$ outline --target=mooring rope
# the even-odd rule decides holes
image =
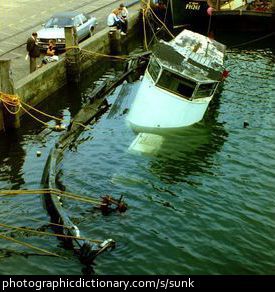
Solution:
[[[28,243],[20,241],[16,239],[5,235],[1,233],[0,234],[0,238],[5,239],[5,240],[15,242],[15,243],[29,248],[40,252],[43,252],[43,254],[46,254],[50,256],[60,257],[66,259],[67,259],[66,257],[58,255],[59,254],[53,253],[45,249],[40,248]]]
[[[145,3],[145,8],[143,9],[143,13],[149,22],[149,18],[146,16],[149,14],[149,10],[155,18],[160,22],[161,25],[162,23],[162,28],[160,28],[161,30],[164,26],[165,29],[172,38],[174,39],[175,37],[166,25],[155,13],[151,6],[150,1],[141,0],[143,1],[141,1],[144,5]],[[154,30],[153,33],[155,34]]]
[[[71,47],[66,47],[66,51],[68,51],[74,49],[78,49],[80,53],[81,52],[86,53],[92,55],[94,55],[107,58],[116,59],[121,60],[119,61],[124,61],[128,59],[129,59],[129,57],[128,55],[124,56],[120,56],[107,54],[100,53],[81,48],[78,46],[69,46]]]
[[[56,233],[52,233],[43,231],[39,231],[34,229],[25,227],[21,227],[13,226],[2,223],[0,223],[0,227],[4,227],[3,228],[15,230],[27,232],[36,234],[48,236],[57,237],[71,239],[75,239],[87,241],[95,243],[101,243],[104,241],[100,240],[96,240],[88,239],[84,237],[60,234]]]
[[[46,127],[53,129],[57,129],[56,126],[52,126],[42,120],[31,113],[30,114],[30,110],[32,110],[42,115],[53,119],[57,121],[64,122],[64,119],[56,117],[57,116],[50,115],[24,102],[18,95],[8,94],[0,91],[0,100],[3,104],[6,109],[10,114],[15,115],[19,113],[21,109],[27,114],[37,121],[38,122],[42,124]],[[90,128],[89,127],[81,123],[72,121],[72,122],[81,126],[86,129],[86,128]],[[16,108],[16,110],[12,111],[9,107]]]
[[[64,228],[65,229],[72,230],[76,229],[72,226],[71,227],[60,224],[55,223],[46,221],[47,220],[37,219],[33,218],[24,216],[24,218],[25,218],[32,221],[40,223],[43,223],[45,225],[50,225]]]
[[[72,193],[67,192],[56,189],[35,189],[31,190],[0,190],[0,198],[1,196],[20,195],[46,195],[50,193],[55,195],[58,196],[64,197],[79,201],[96,205],[104,205],[101,200],[95,198],[91,198],[77,195]]]
[[[257,42],[266,38],[268,38],[275,34],[275,32],[273,32],[271,33],[266,35],[252,40],[250,41],[249,41],[239,44],[228,47],[230,48],[235,48],[247,45],[253,43]]]

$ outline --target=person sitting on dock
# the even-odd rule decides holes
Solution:
[[[128,28],[128,17],[129,13],[126,7],[122,2],[119,7],[120,12],[119,15],[120,20],[124,23],[124,31],[123,31],[126,35]]]
[[[126,29],[125,23],[121,20],[119,16],[122,9],[120,8],[116,8],[118,9],[114,9],[109,15],[107,19],[107,24],[112,30],[112,28],[116,28],[117,30],[121,30],[121,34],[124,35],[126,34],[125,27]]]
[[[49,44],[47,50],[46,55],[44,56],[40,65],[38,65],[38,68],[40,68],[44,65],[51,62],[59,60],[58,59],[58,57],[56,53],[57,52],[55,42],[54,40],[49,40]]]

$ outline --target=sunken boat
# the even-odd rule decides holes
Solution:
[[[175,38],[169,42],[161,41],[154,48],[144,75],[126,120],[136,132],[151,132],[157,129],[177,129],[194,124],[202,120],[210,102],[214,96],[219,86],[228,73],[224,67],[225,46],[219,42],[197,33],[188,30],[184,30]]]

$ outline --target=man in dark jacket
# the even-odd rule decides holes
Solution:
[[[40,50],[37,43],[37,33],[35,32],[33,32],[31,37],[29,39],[28,37],[27,44],[26,49],[27,49],[30,60],[30,73],[34,72],[36,69],[37,68],[36,63],[36,57],[37,59],[40,55]]]

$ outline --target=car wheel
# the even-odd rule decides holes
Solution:
[[[93,27],[91,27],[90,30],[90,35],[91,37],[94,33],[95,28]]]

